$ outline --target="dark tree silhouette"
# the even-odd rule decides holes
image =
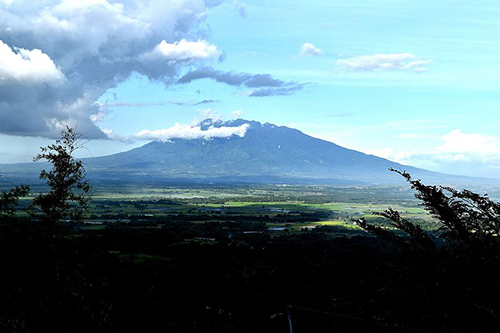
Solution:
[[[487,195],[482,196],[468,190],[458,190],[448,187],[424,185],[420,179],[415,180],[405,171],[390,169],[391,171],[396,172],[403,176],[417,192],[414,196],[422,201],[421,205],[440,223],[439,236],[446,240],[446,246],[465,248],[488,249],[493,245],[498,245],[500,232],[500,204],[489,199]],[[417,225],[401,217],[397,211],[390,209],[379,214],[391,220],[391,225],[404,232],[406,237],[381,227],[369,224],[363,219],[357,221],[360,227],[369,232],[391,241],[399,246],[431,250],[435,249],[435,243],[430,236]]]
[[[8,192],[1,191],[3,192],[0,194],[0,216],[13,216],[16,210],[16,207],[19,201],[19,197],[24,197],[28,195],[30,191],[30,187],[26,185],[15,186],[13,189],[12,187]]]
[[[90,186],[88,182],[85,178],[85,172],[82,161],[76,160],[73,155],[76,150],[83,148],[82,135],[78,133],[73,129],[67,126],[61,133],[61,139],[56,141],[56,143],[45,147],[41,147],[41,153],[34,157],[34,161],[46,160],[54,166],[51,171],[42,170],[40,174],[40,178],[45,179],[50,189],[49,193],[41,194],[33,200],[33,206],[40,208],[43,213],[42,219],[49,223],[57,223],[61,218],[66,217],[73,219],[77,221],[81,221],[84,212],[90,199]]]

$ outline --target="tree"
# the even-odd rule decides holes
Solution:
[[[422,201],[421,205],[440,223],[439,236],[446,240],[446,246],[450,247],[483,252],[499,245],[500,225],[500,204],[489,199],[487,195],[482,196],[468,190],[459,190],[449,187],[423,185],[420,179],[413,180],[408,172],[389,169],[403,176],[417,192],[414,196]],[[397,211],[390,209],[379,214],[391,220],[391,225],[397,229],[403,231],[406,237],[389,230],[369,224],[363,218],[357,222],[360,227],[369,232],[391,241],[396,244],[406,248],[435,250],[435,243],[431,237],[417,225],[401,217]]]
[[[365,230],[393,243],[403,250],[386,256],[382,256],[384,280],[377,290],[383,292],[383,298],[389,301],[386,312],[378,316],[390,322],[404,324],[427,331],[451,331],[456,332],[491,331],[491,327],[498,327],[500,315],[500,228],[500,203],[494,202],[486,195],[480,195],[468,190],[459,190],[449,187],[423,184],[420,179],[413,179],[407,172],[390,169],[405,178],[416,191],[415,197],[421,200],[421,204],[432,216],[439,226],[437,231],[425,231],[416,224],[401,217],[398,212],[390,209],[379,214],[389,219],[393,228],[385,228],[370,224],[362,219],[358,221],[359,226]],[[414,319],[402,319],[407,315]],[[412,304],[408,309],[405,304]],[[404,298],[404,303],[398,301]]]
[[[57,223],[62,217],[68,217],[77,221],[81,221],[85,210],[90,199],[89,191],[91,187],[85,177],[85,172],[82,161],[76,160],[73,155],[75,151],[83,147],[82,138],[82,134],[77,133],[74,129],[67,126],[61,133],[61,139],[56,141],[56,143],[45,147],[41,147],[41,153],[34,157],[34,161],[46,160],[51,163],[53,167],[51,171],[42,170],[40,174],[40,179],[45,179],[50,189],[49,193],[41,194],[33,200],[33,206],[40,208],[43,213],[42,219],[49,223]]]
[[[1,191],[3,192],[0,194],[0,217],[5,216],[13,216],[16,210],[16,207],[19,201],[19,197],[23,197],[28,195],[30,191],[30,187],[26,185],[15,186],[13,189],[12,187],[8,192]]]

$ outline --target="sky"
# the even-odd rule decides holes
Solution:
[[[207,136],[197,124],[208,117],[226,120],[241,118],[297,128],[307,134],[345,147],[413,166],[451,174],[500,178],[500,19],[499,1],[425,0],[310,0],[306,2],[294,0],[116,0],[39,0],[0,0],[0,163],[29,162],[41,147],[52,143],[66,125],[74,127],[88,138],[87,149],[79,152],[80,157],[101,156],[138,147],[152,140],[244,135],[246,128],[225,127]]]

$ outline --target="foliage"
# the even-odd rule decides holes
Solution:
[[[402,218],[398,212],[391,209],[389,209],[384,212],[374,214],[383,216],[391,220],[391,225],[407,234],[409,237],[404,237],[393,231],[367,223],[364,218],[357,221],[357,224],[363,229],[382,238],[390,241],[404,248],[432,250],[436,248],[432,240],[426,232],[419,226],[414,224],[406,219]]]
[[[19,199],[19,197],[23,197],[28,195],[30,191],[30,187],[26,185],[21,185],[10,189],[8,192],[2,192],[0,195],[0,216],[13,216],[15,212]]]
[[[489,199],[487,195],[482,196],[468,190],[459,190],[448,187],[424,185],[420,179],[414,180],[407,172],[390,169],[391,171],[396,172],[403,176],[417,192],[414,196],[422,201],[421,205],[440,223],[440,236],[447,241],[448,247],[467,249],[489,249],[493,246],[498,245],[498,236],[500,232],[500,204]],[[358,221],[359,226],[369,232],[388,240],[403,247],[435,250],[435,241],[417,225],[401,217],[397,211],[390,209],[378,214],[392,220],[391,225],[405,233],[406,237],[387,229],[369,224],[363,219]]]
[[[35,162],[42,160],[46,160],[54,166],[51,171],[42,170],[40,174],[40,179],[45,179],[50,189],[49,193],[41,194],[33,200],[33,206],[38,207],[42,210],[44,220],[51,223],[55,223],[64,217],[69,217],[77,221],[81,221],[83,213],[90,199],[89,192],[91,187],[85,177],[85,172],[82,161],[76,160],[73,155],[75,151],[83,147],[82,140],[82,135],[78,133],[73,129],[67,126],[61,133],[62,138],[55,143],[45,147],[41,147],[41,153],[34,158]]]

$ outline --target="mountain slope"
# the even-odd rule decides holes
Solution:
[[[443,179],[444,175],[395,163],[388,160],[341,147],[333,143],[311,137],[297,130],[286,127],[238,119],[233,121],[226,122],[206,120],[202,125],[202,130],[214,127],[233,127],[249,124],[248,130],[243,137],[233,136],[225,138],[199,139],[173,139],[169,142],[153,142],[129,151],[109,156],[94,158],[86,160],[90,173],[110,177],[123,175],[162,178],[213,179],[224,180],[245,180],[263,182],[284,180],[289,181],[319,183],[332,183],[339,182],[379,184],[401,182],[400,177],[388,171],[389,167],[405,170],[418,177],[428,180]]]

